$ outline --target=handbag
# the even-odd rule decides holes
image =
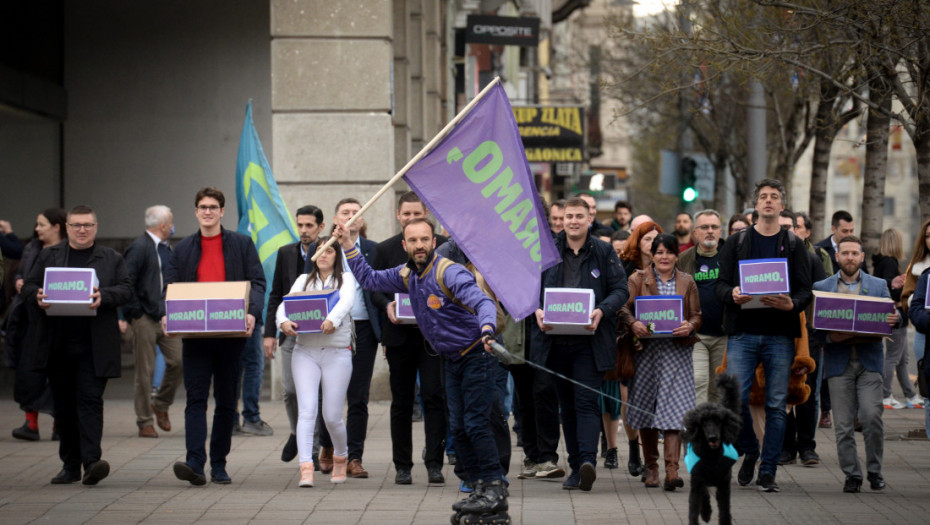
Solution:
[[[633,358],[636,351],[641,348],[639,342],[635,340],[633,333],[625,326],[618,327],[618,336],[616,340],[616,350],[617,356],[614,374],[621,380],[627,380],[633,377],[635,371],[634,360]]]

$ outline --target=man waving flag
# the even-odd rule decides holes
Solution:
[[[539,306],[541,272],[560,261],[549,231],[548,223],[532,176],[512,109],[503,87],[497,81],[480,95],[480,99],[436,145],[407,171],[403,177],[435,215],[482,274],[512,316],[519,320],[533,313]]]

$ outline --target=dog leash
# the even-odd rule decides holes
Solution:
[[[514,358],[536,369],[546,372],[571,383],[593,392],[603,397],[619,403],[626,406],[630,409],[636,410],[657,419],[658,415],[652,412],[633,405],[618,398],[605,393],[555,371],[519,356],[512,354],[503,346],[495,340],[491,340],[489,344],[494,354],[501,363],[505,366],[512,365]]]

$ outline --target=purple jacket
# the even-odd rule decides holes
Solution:
[[[411,268],[409,279],[409,289],[405,286],[400,272],[404,265],[385,270],[373,270],[356,247],[344,253],[353,274],[364,289],[374,292],[393,293],[409,293],[412,307],[420,329],[426,339],[437,352],[452,360],[457,360],[477,345],[481,339],[481,326],[488,325],[496,328],[496,307],[494,302],[479,289],[473,275],[461,265],[455,264],[448,267],[443,276],[445,283],[457,299],[477,313],[472,313],[449,300],[440,288],[433,271],[436,263],[441,257],[437,254],[422,271],[417,272],[411,261],[407,263]]]

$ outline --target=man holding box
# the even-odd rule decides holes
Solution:
[[[871,490],[883,490],[886,485],[881,473],[884,435],[882,413],[884,356],[882,337],[844,332],[820,331],[825,341],[823,363],[823,377],[828,381],[831,392],[838,459],[846,478],[843,491],[849,493],[859,493],[863,480],[857,453],[854,428],[857,415],[862,425],[867,461],[867,477]],[[835,275],[814,284],[814,290],[846,294],[890,298],[886,282],[860,270],[864,257],[860,240],[852,235],[841,238],[837,245],[836,258],[840,269]],[[887,321],[890,326],[896,325],[900,315],[896,311],[888,315]]]
[[[534,352],[542,364],[590,387],[593,391],[581,388],[560,379],[556,384],[571,474],[563,484],[563,488],[590,491],[596,478],[595,469],[602,411],[598,403],[598,390],[605,372],[615,369],[616,356],[615,343],[618,310],[628,301],[627,277],[612,246],[594,237],[589,230],[589,206],[580,198],[571,198],[565,202],[565,230],[556,236],[555,243],[563,261],[547,270],[542,275],[542,300],[546,288],[573,288],[594,290],[594,308],[589,315],[590,324],[585,327],[589,335],[546,335],[552,327],[544,324],[545,310],[541,307],[535,313],[539,331],[534,330],[532,343]]]
[[[51,484],[69,484],[82,479],[84,485],[95,485],[109,474],[109,464],[101,458],[101,442],[103,426],[103,394],[109,378],[121,376],[120,337],[117,308],[127,303],[132,297],[131,282],[122,256],[113,250],[96,243],[97,219],[95,212],[89,206],[75,206],[67,215],[68,240],[43,250],[21,290],[26,301],[35,299],[43,312],[35,316],[37,323],[34,368],[47,370],[56,410],[56,423],[60,436],[59,455],[64,464],[62,470],[51,480]],[[97,312],[91,318],[71,316],[54,316],[46,299],[51,299],[44,283],[47,268],[91,268],[95,272],[98,285],[88,292],[88,308]],[[84,470],[83,480],[80,475],[82,463]]]
[[[745,456],[737,478],[741,486],[749,485],[755,474],[755,465],[760,456],[759,444],[753,430],[749,397],[756,368],[761,362],[765,376],[765,435],[761,453],[762,460],[757,483],[761,491],[778,492],[775,476],[785,434],[787,392],[795,353],[794,340],[801,335],[800,314],[811,301],[811,267],[803,243],[792,233],[778,225],[779,214],[785,207],[785,192],[783,183],[774,179],[764,179],[756,184],[753,195],[759,218],[756,224],[728,238],[720,253],[720,270],[715,292],[718,299],[724,303],[724,328],[728,335],[727,350],[728,369],[736,375],[741,387],[743,423],[737,445],[738,452]],[[761,298],[762,308],[745,308],[741,306],[753,300],[753,296],[741,293],[740,260],[779,259],[787,262],[789,293],[765,295]]]
[[[185,418],[186,461],[174,463],[174,472],[177,477],[194,485],[205,485],[204,466],[207,459],[205,444],[207,436],[206,413],[211,379],[213,383],[215,405],[210,444],[211,482],[228,485],[232,481],[226,471],[226,457],[230,451],[236,406],[235,384],[239,357],[261,314],[264,300],[265,278],[256,248],[250,237],[222,228],[221,222],[225,209],[225,198],[222,192],[214,187],[200,189],[195,198],[195,211],[200,230],[181,241],[173,252],[166,277],[166,283],[185,282],[216,282],[247,281],[251,283],[246,319],[245,337],[201,338],[184,338],[183,343],[183,373],[187,399]],[[167,317],[162,317],[162,325],[167,334]]]
[[[182,379],[180,339],[167,337],[160,327],[160,319],[165,315],[164,306],[165,274],[170,261],[171,249],[167,242],[174,230],[172,212],[167,206],[155,205],[145,211],[146,232],[131,243],[124,254],[135,297],[123,308],[124,319],[132,324],[133,348],[135,359],[135,407],[139,437],[157,438],[158,434],[154,427],[154,421],[165,432],[172,430],[167,408],[173,403],[178,385]],[[156,395],[152,399],[152,385],[156,356],[156,345],[161,348],[166,367],[163,379]]]

